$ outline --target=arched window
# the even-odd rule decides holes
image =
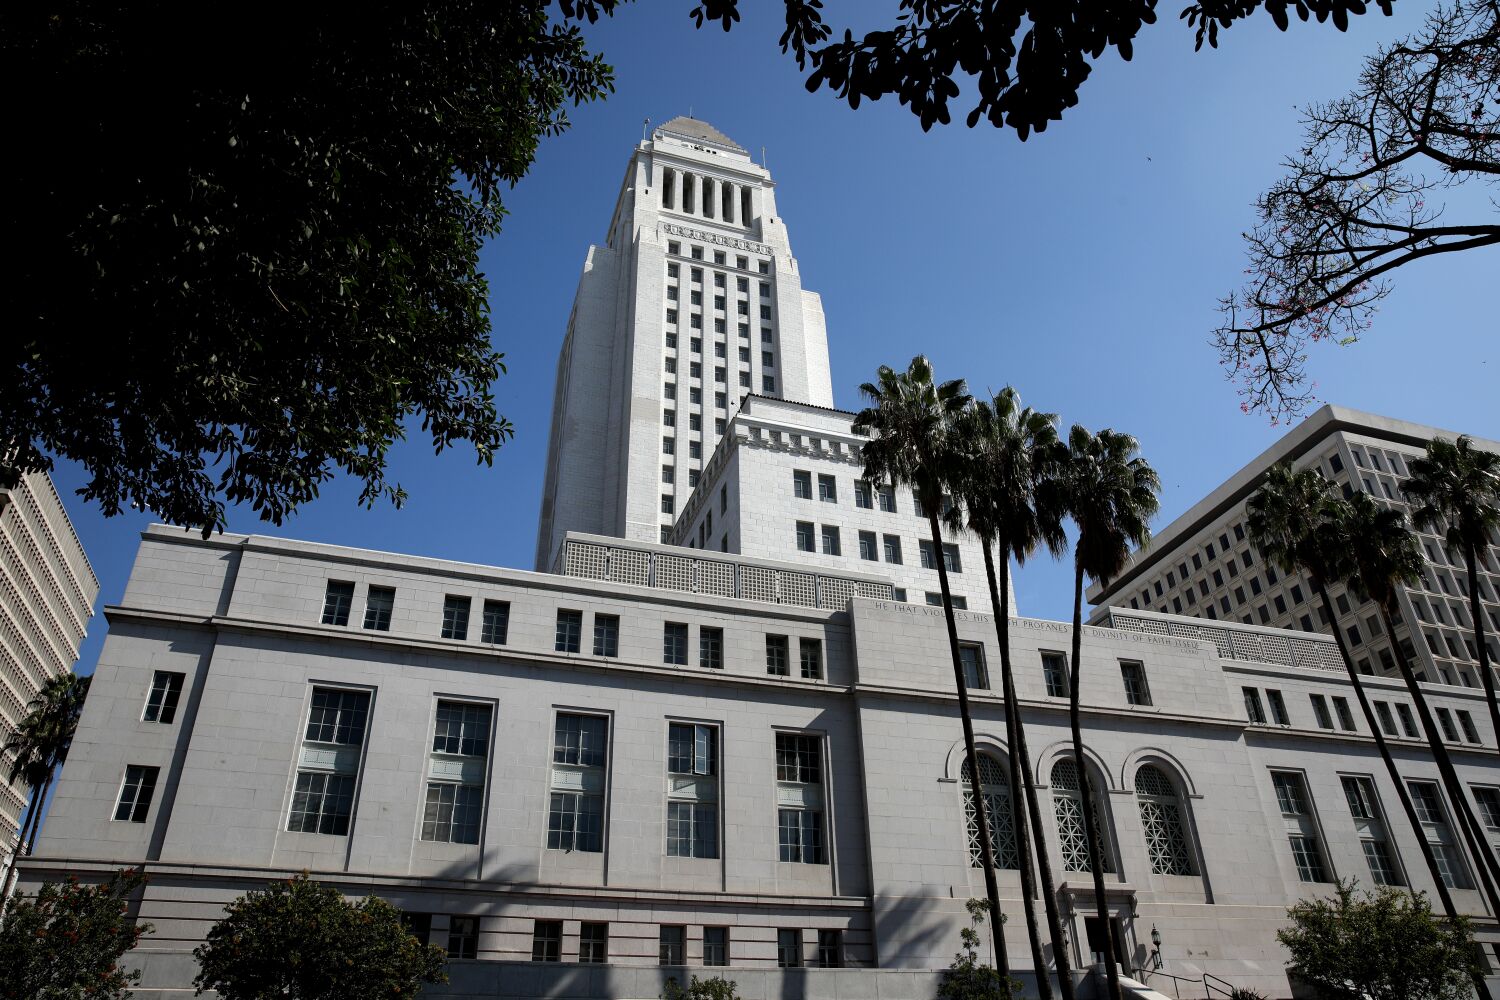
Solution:
[[[977,756],[992,845],[995,850],[998,868],[1018,869],[1018,854],[1012,817],[1010,788],[1005,770],[993,756],[980,752]],[[982,867],[982,856],[971,773],[966,760],[962,769],[966,825],[971,867]]]
[[[1143,831],[1153,871],[1158,874],[1184,876],[1195,874],[1189,850],[1185,819],[1177,790],[1164,772],[1154,765],[1144,764],[1136,772],[1135,785]]]
[[[1065,871],[1091,872],[1085,831],[1080,784],[1075,759],[1065,756],[1054,765],[1051,775],[1056,820]],[[1091,776],[1088,782],[1090,799],[1093,811],[1093,828],[1102,862],[1102,871],[1111,873],[1115,872],[1109,840],[1103,834],[1103,809]]]

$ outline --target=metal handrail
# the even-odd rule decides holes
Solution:
[[[1213,1000],[1212,990],[1216,988],[1227,996],[1233,996],[1235,988],[1233,984],[1221,978],[1205,972],[1202,977],[1205,988],[1206,1000]],[[1224,985],[1215,987],[1214,982]]]
[[[1143,967],[1137,967],[1135,971],[1140,975],[1140,979],[1143,983],[1147,983],[1150,977],[1154,975],[1166,977],[1174,981],[1174,995],[1180,1000],[1181,996],[1178,982],[1188,982],[1196,984],[1202,983],[1200,979],[1179,976],[1156,969],[1147,969]]]

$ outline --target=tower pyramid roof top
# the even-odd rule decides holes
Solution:
[[[661,130],[725,146],[740,152],[747,152],[740,145],[708,123],[688,116],[677,116],[660,126]]]

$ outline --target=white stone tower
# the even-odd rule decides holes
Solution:
[[[827,340],[820,297],[803,288],[785,225],[777,213],[773,179],[738,144],[705,122],[680,116],[655,129],[633,152],[604,244],[589,247],[559,360],[536,554],[537,569],[549,569],[564,533],[578,531],[654,542],[664,539],[744,395],[754,393],[827,407],[833,405]]]

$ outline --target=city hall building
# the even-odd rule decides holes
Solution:
[[[977,544],[958,534],[933,547],[911,492],[865,481],[851,414],[833,409],[821,302],[802,286],[766,171],[710,125],[679,117],[656,130],[632,155],[605,247],[591,247],[562,352],[534,571],[245,535],[148,529],[98,663],[95,682],[37,854],[23,865],[22,886],[141,864],[149,876],[138,914],[156,927],[129,959],[143,970],[140,998],[186,997],[197,969],[190,953],[234,896],[305,869],[351,895],[377,893],[403,909],[415,933],[448,950],[450,983],[430,996],[655,998],[667,976],[725,974],[747,998],[929,998],[958,947],[966,900],[985,893],[972,820],[977,795],[994,810],[1006,944],[1020,978],[1034,989],[1008,792],[1017,780],[1037,787],[1071,965],[1087,989],[1100,948],[1080,812],[1085,793],[1099,806],[1109,908],[1124,968],[1162,966],[1152,985],[1201,991],[1205,974],[1279,998],[1292,992],[1275,935],[1290,904],[1350,878],[1429,890],[1427,867],[1351,695],[1333,639],[1317,633],[1111,603],[1084,632],[1081,670],[1087,774],[1078,774],[1068,744],[1068,624],[1013,618],[1011,651],[1034,772],[1008,773],[996,633]],[[1482,898],[1404,686],[1376,674],[1370,696],[1399,722],[1392,745],[1459,907],[1472,915],[1492,966],[1500,930]],[[1427,688],[1474,806],[1500,840],[1500,772],[1482,694],[1434,673]],[[949,566],[981,754],[978,776],[967,773],[936,568]]]

